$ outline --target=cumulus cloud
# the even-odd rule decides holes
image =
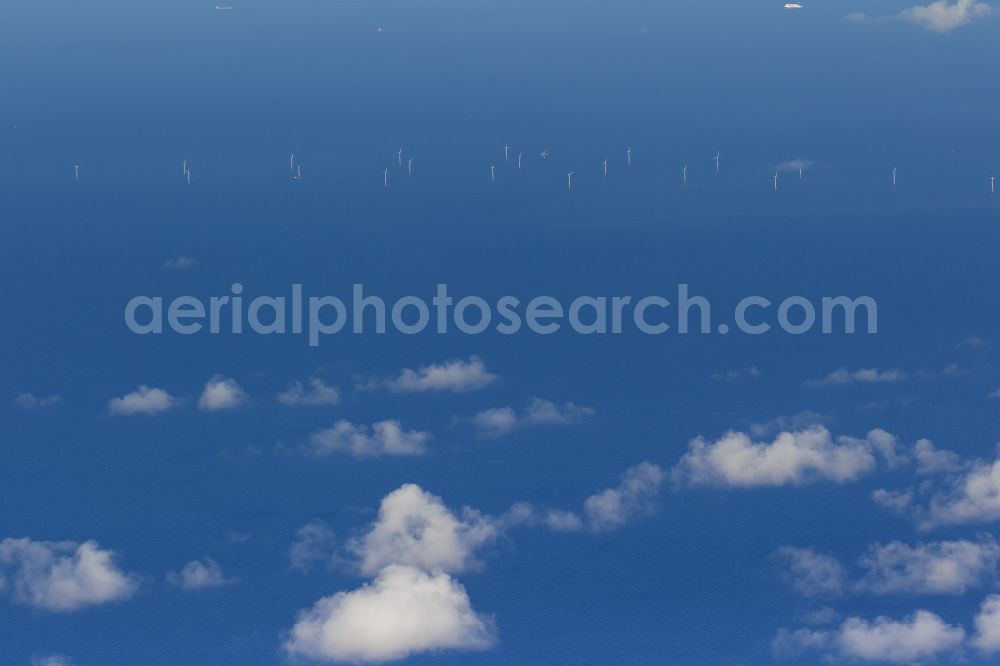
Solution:
[[[872,498],[874,502],[883,508],[896,513],[905,513],[912,504],[914,497],[912,490],[901,491],[897,490],[878,489],[872,493]]]
[[[867,572],[858,584],[860,589],[877,594],[905,593],[910,594],[942,594],[959,595],[995,577],[1000,554],[1000,547],[993,539],[984,537],[978,541],[960,540],[929,543],[912,546],[896,541],[884,545],[875,543],[860,560],[860,564]]]
[[[350,549],[358,556],[360,572],[371,575],[389,564],[416,566],[428,571],[438,570],[458,573],[476,566],[475,554],[478,549],[496,539],[498,530],[495,523],[472,508],[465,507],[457,514],[448,509],[440,498],[433,495],[414,484],[405,484],[385,497],[381,503],[377,520],[371,526],[367,533],[351,542]]]
[[[493,408],[480,412],[470,419],[481,436],[490,437],[500,437],[521,428],[540,426],[564,426],[578,423],[595,414],[594,410],[588,407],[583,407],[570,402],[559,405],[550,401],[533,397],[520,413],[509,407]]]
[[[933,475],[918,486],[916,495],[913,490],[878,490],[872,497],[882,506],[913,518],[919,529],[926,530],[943,526],[996,521],[1000,519],[1000,457],[992,461],[976,460],[963,461],[956,453],[944,450],[937,450],[929,440],[921,440],[914,448],[918,474]]]
[[[289,550],[289,560],[292,568],[304,572],[310,570],[314,565],[331,562],[334,556],[336,541],[334,533],[326,523],[320,520],[315,520],[298,529]]]
[[[879,595],[898,594],[925,595],[960,595],[995,578],[1000,554],[1000,548],[991,537],[983,537],[977,540],[944,541],[911,545],[896,541],[885,544],[874,543],[858,561],[861,572],[857,580],[851,582],[849,572],[833,556],[817,553],[810,548],[782,547],[775,554],[785,562],[785,575],[796,591],[806,597],[835,597],[849,591]]]
[[[487,371],[485,364],[478,356],[471,356],[468,361],[454,359],[438,364],[432,364],[416,369],[403,369],[398,376],[371,380],[358,388],[370,390],[382,387],[395,393],[440,392],[465,393],[481,389],[491,385],[499,380],[498,376]]]
[[[834,386],[842,386],[859,383],[891,383],[906,380],[906,373],[894,369],[881,371],[875,368],[865,368],[852,371],[842,368],[831,372],[821,379],[808,380],[807,385],[815,387]]]
[[[544,524],[554,531],[564,532],[577,531],[584,528],[584,523],[578,514],[570,511],[557,510],[553,509],[545,512],[544,519]]]
[[[300,381],[293,381],[284,392],[278,394],[277,399],[279,403],[288,406],[331,406],[338,405],[341,401],[340,391],[334,387],[327,386],[322,380],[313,377],[306,386]]]
[[[847,578],[846,573],[838,560],[832,556],[818,553],[809,548],[799,548],[785,545],[776,552],[776,556],[786,563],[786,577],[798,593],[808,597],[823,596],[839,596],[844,590]]]
[[[972,644],[980,651],[987,654],[994,654],[1000,651],[1000,595],[995,594],[989,596],[982,602],[980,610],[974,620],[976,631],[972,639]]]
[[[9,593],[14,602],[53,612],[70,612],[89,606],[124,600],[132,596],[138,588],[138,579],[135,575],[124,572],[115,565],[113,551],[102,550],[96,542],[90,541],[81,544],[70,542],[47,542],[7,538],[0,542],[0,591]]]
[[[168,582],[187,591],[193,591],[231,585],[237,582],[235,578],[227,578],[224,574],[220,565],[214,560],[210,558],[188,562],[179,572],[170,572],[167,576]]]
[[[622,475],[618,486],[606,489],[588,497],[584,503],[584,514],[588,528],[593,531],[605,531],[622,526],[633,517],[654,512],[656,508],[656,498],[667,473],[658,466],[648,462],[643,462],[625,471]]]
[[[370,427],[340,419],[334,426],[316,432],[311,435],[305,447],[307,454],[320,457],[343,453],[351,455],[356,458],[366,458],[386,456],[420,456],[426,453],[427,443],[432,437],[431,433],[413,430],[405,431],[398,420],[386,420],[375,423]]]
[[[491,621],[476,613],[463,586],[443,572],[428,573],[411,566],[394,564],[384,568],[372,583],[350,592],[343,592],[321,599],[310,609],[300,614],[284,647],[290,655],[321,661],[342,662],[383,662],[402,659],[411,655],[447,649],[487,649],[495,642]]]
[[[110,415],[121,416],[136,415],[140,414],[147,415],[161,414],[177,406],[178,400],[162,389],[141,385],[136,390],[121,397],[112,398],[108,404],[108,411]]]
[[[977,0],[957,0],[953,2],[946,0],[938,0],[927,5],[913,7],[903,11],[897,16],[902,20],[914,23],[928,30],[943,33],[947,33],[976,19],[990,15],[992,11],[991,5]]]
[[[888,444],[885,431],[873,430],[864,440],[850,437],[833,437],[825,427],[814,426],[807,429],[793,432],[781,432],[772,442],[754,442],[746,433],[731,431],[712,443],[700,437],[690,443],[689,450],[671,472],[675,481],[694,486],[743,487],[799,485],[819,480],[827,480],[839,483],[854,481],[876,468],[875,451],[882,452]]]
[[[37,396],[31,393],[23,392],[17,394],[12,402],[13,406],[19,409],[24,410],[42,409],[48,407],[55,406],[61,402],[61,397],[57,395],[41,396]]]
[[[879,617],[872,621],[856,617],[848,618],[835,631],[785,630],[780,631],[773,644],[776,653],[787,656],[804,652],[817,651],[826,653],[828,658],[837,657],[862,661],[907,664],[933,659],[959,649],[965,641],[965,630],[959,626],[949,625],[934,613],[924,610],[920,610],[901,620],[896,620],[886,617]]]
[[[234,379],[217,375],[206,383],[198,402],[199,409],[206,411],[215,411],[239,408],[247,403],[249,399],[246,393]]]
[[[962,467],[962,462],[957,453],[947,450],[937,449],[931,440],[925,439],[919,439],[914,446],[914,456],[917,462],[917,474],[922,475],[929,475],[958,472]]]
[[[922,527],[929,528],[944,525],[994,521],[1000,519],[1000,458],[991,463],[978,461],[971,464],[968,470],[950,479],[946,490],[936,492],[931,498],[927,507],[917,509],[917,515]]]
[[[850,618],[842,624],[836,640],[839,650],[843,655],[869,661],[887,661],[895,663],[912,663],[922,659],[928,659],[958,648],[965,639],[965,631],[961,627],[948,625],[936,614],[920,609],[900,622],[883,616],[871,622],[858,618]]]

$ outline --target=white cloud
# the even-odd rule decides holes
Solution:
[[[990,538],[984,538],[976,542],[966,540],[934,542],[912,546],[896,541],[884,545],[875,543],[861,559],[860,564],[867,572],[859,582],[859,589],[877,594],[905,593],[910,594],[962,594],[970,588],[977,587],[985,580],[995,578],[997,565],[1000,560],[1000,546]]]
[[[359,424],[354,424],[346,420],[340,420],[333,426],[311,434],[305,449],[309,454],[322,457],[344,452],[357,458],[364,458],[386,456],[418,456],[425,455],[427,442],[433,437],[430,433],[412,430],[404,431],[399,421],[387,420],[374,423],[371,427]]]
[[[851,582],[849,574],[835,557],[818,553],[811,549],[786,546],[779,549],[775,554],[786,562],[786,576],[796,591],[805,596],[836,597],[847,591],[880,595],[895,594],[932,595],[959,595],[996,577],[997,566],[1000,561],[1000,547],[992,538],[983,537],[976,541],[945,541],[910,545],[897,541],[886,544],[873,544],[858,561],[862,574],[855,582]]]
[[[976,632],[972,639],[972,644],[983,653],[992,654],[1000,652],[1000,595],[995,594],[988,597],[982,602],[980,610],[974,620]]]
[[[942,33],[948,33],[977,19],[991,15],[993,9],[990,4],[976,0],[937,0],[929,4],[909,8],[893,16],[873,16],[860,12],[848,14],[844,19],[857,23],[873,24],[894,21],[903,21],[913,23],[931,31]],[[982,347],[986,345],[982,338],[973,336],[962,342],[960,346]]]
[[[206,383],[198,402],[199,409],[206,411],[217,411],[237,408],[244,405],[249,401],[246,393],[234,379],[217,375]]]
[[[555,531],[563,532],[576,531],[583,529],[584,525],[583,521],[577,514],[570,511],[550,510],[545,513],[544,522],[546,526]]]
[[[39,609],[56,612],[69,612],[88,606],[123,600],[132,596],[138,588],[137,576],[123,572],[114,564],[114,552],[100,549],[97,543],[90,541],[80,544],[69,542],[46,542],[9,538],[0,542],[0,583],[0,591],[8,591],[15,602]]]
[[[861,12],[854,12],[845,16],[845,20],[849,22],[865,24],[868,23],[873,23],[877,20],[865,13]]]
[[[927,439],[919,439],[914,446],[914,455],[917,461],[917,474],[926,475],[957,472],[961,469],[962,463],[958,454],[948,450],[936,449],[932,441]]]
[[[295,381],[288,385],[288,389],[278,394],[278,402],[289,407],[320,407],[336,405],[340,405],[340,391],[323,383],[323,379],[309,379],[308,387],[304,385],[299,381]]]
[[[831,556],[818,553],[809,548],[801,548],[785,546],[777,550],[776,555],[787,563],[786,576],[796,591],[804,596],[839,596],[844,590],[846,583],[846,573],[837,559]]]
[[[787,161],[780,164],[776,165],[775,170],[781,172],[796,172],[803,171],[816,163],[813,160],[799,158]]]
[[[654,512],[656,507],[655,501],[666,473],[658,466],[646,461],[624,471],[618,486],[606,489],[588,497],[584,503],[584,513],[588,528],[593,531],[605,531],[619,527],[635,516]]]
[[[942,33],[947,33],[957,28],[965,25],[978,18],[987,16],[992,13],[992,5],[976,0],[957,0],[953,2],[946,0],[938,0],[927,5],[913,7],[903,11],[897,16],[902,20],[909,21],[929,30]]]
[[[147,415],[161,414],[177,406],[178,401],[166,391],[162,389],[141,385],[136,390],[121,397],[112,398],[108,404],[108,410],[111,415],[122,416],[142,414]]]
[[[836,641],[839,650],[844,656],[870,661],[884,661],[907,664],[934,657],[957,648],[964,642],[965,632],[961,627],[948,625],[936,614],[923,610],[919,610],[899,622],[886,617],[879,617],[872,622],[857,618],[850,618],[841,625]]]
[[[878,489],[873,492],[872,497],[873,501],[880,506],[895,513],[905,513],[912,504],[914,495],[911,490],[902,491],[894,490]]]
[[[570,402],[559,405],[550,401],[537,398],[533,398],[519,414],[509,407],[489,409],[478,413],[471,420],[481,436],[492,437],[499,437],[521,428],[537,426],[564,426],[578,423],[594,414],[594,410],[588,407],[583,407]]]
[[[833,632],[804,629],[791,630],[784,627],[778,631],[772,642],[772,650],[776,656],[785,659],[796,657],[805,652],[814,651],[830,651],[833,636]]]
[[[454,573],[476,567],[475,553],[481,547],[494,541],[497,536],[497,527],[492,521],[473,509],[464,506],[459,516],[448,509],[440,499],[414,484],[405,484],[385,497],[381,503],[377,520],[365,535],[351,542],[350,548],[359,558],[360,572],[370,575],[390,564],[416,566],[428,571],[442,570]]]
[[[236,579],[226,577],[223,572],[221,566],[214,560],[210,558],[188,562],[179,572],[170,572],[167,576],[167,581],[187,591],[192,591],[231,585],[237,583]]]
[[[31,660],[31,666],[73,666],[73,661],[64,655],[54,654],[53,655],[33,656]]]
[[[321,599],[310,609],[301,614],[284,647],[289,654],[319,661],[346,662],[383,662],[402,659],[414,654],[447,649],[486,649],[495,643],[491,622],[475,613],[464,587],[444,572],[427,573],[411,566],[391,565],[383,569],[372,583],[350,592],[343,592]]]
[[[26,410],[40,409],[57,405],[61,402],[61,397],[57,395],[43,396],[37,396],[31,393],[22,392],[17,394],[12,402],[15,407],[19,409]]]
[[[886,617],[879,617],[872,621],[854,617],[847,619],[835,631],[781,630],[772,644],[776,653],[787,656],[809,651],[825,652],[828,659],[835,657],[851,660],[911,664],[936,658],[946,653],[958,650],[965,641],[965,630],[959,626],[947,625],[937,614],[924,610],[920,610],[901,620],[896,620]]]
[[[185,256],[178,256],[165,261],[164,267],[169,269],[182,270],[188,269],[194,266],[197,262],[192,258]]]
[[[295,538],[289,549],[289,560],[292,568],[304,572],[312,568],[315,564],[331,562],[335,551],[336,538],[333,532],[326,523],[320,520],[314,520],[297,530]]]
[[[866,440],[874,452],[878,454],[884,461],[889,469],[895,469],[909,462],[910,460],[908,453],[902,450],[895,436],[880,428],[876,428],[867,433]]]
[[[769,421],[750,423],[749,432],[754,437],[769,437],[779,432],[803,430],[813,426],[825,424],[830,419],[822,414],[806,410],[802,410],[790,416],[781,415]]]
[[[865,440],[848,437],[834,438],[825,427],[815,426],[804,430],[780,433],[772,442],[753,442],[746,433],[730,431],[714,443],[699,437],[690,443],[689,450],[671,472],[675,480],[692,485],[743,487],[798,485],[822,479],[840,483],[856,480],[877,467],[873,451],[885,445],[884,431],[873,430]]]
[[[875,368],[866,368],[852,371],[842,368],[831,372],[822,379],[810,380],[806,384],[813,387],[834,386],[841,386],[858,383],[891,383],[906,380],[906,374],[899,370],[887,370],[881,371]]]
[[[835,608],[827,606],[821,606],[821,607],[806,611],[797,614],[797,616],[802,622],[812,625],[830,625],[840,619],[841,615]]]
[[[963,339],[958,345],[959,348],[966,347],[980,349],[989,346],[989,344],[984,338],[977,336],[970,336]]]
[[[434,391],[447,391],[455,393],[466,393],[484,388],[498,381],[500,377],[487,371],[485,364],[479,357],[473,356],[467,361],[455,359],[438,364],[432,364],[418,368],[417,370],[405,369],[397,376],[383,379],[373,379],[358,388],[369,389],[383,387],[394,393],[410,393]]]
[[[917,512],[924,528],[928,528],[943,525],[993,521],[1000,519],[1000,458],[991,463],[977,461],[971,464],[969,470],[951,479],[947,490],[933,495],[926,509],[922,508]]]

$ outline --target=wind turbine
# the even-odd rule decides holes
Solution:
[[[774,192],[778,192],[778,181],[779,175],[776,171],[773,177],[774,186]]]
[[[631,167],[631,156],[632,150],[631,146],[628,146],[626,151],[627,161],[627,166]]]
[[[715,157],[714,156],[715,168],[716,172],[720,172],[720,163],[721,151],[717,151],[717,153]]]
[[[413,171],[413,160],[414,159],[410,158],[407,163],[408,175],[412,175]]]
[[[294,153],[291,153],[289,157],[289,162],[290,172],[294,172],[295,157]]]
[[[683,184],[687,184],[688,180],[688,168],[685,164],[682,170],[682,182]]]
[[[573,173],[575,172],[570,171],[567,175],[568,191],[572,191],[572,181]]]
[[[384,172],[384,186],[387,190],[389,186],[389,170],[387,167]]]
[[[519,152],[517,156],[517,168],[521,170],[522,164],[523,153]]]
[[[608,160],[605,158],[603,162],[603,173],[605,178],[607,178],[608,174]]]
[[[504,157],[505,161],[509,161],[509,150],[510,146],[506,144],[504,146]]]
[[[397,153],[397,158],[398,164],[401,168],[402,166],[402,156],[403,150],[401,147]]]
[[[803,179],[803,167],[801,163],[800,164],[798,170],[800,180]]]
[[[186,183],[189,187],[191,184],[191,172],[190,168],[188,168],[186,174]]]
[[[491,182],[495,182],[495,165],[491,165],[490,169],[491,171]]]
[[[895,167],[894,166],[891,173],[891,177],[892,187],[895,188],[897,181],[897,168]]]
[[[301,166],[300,164],[296,164],[296,174],[294,178],[297,181],[301,181]]]
[[[996,182],[997,178],[996,176],[992,176],[990,177],[991,185],[991,193],[995,194],[996,192]]]
[[[182,175],[186,175],[188,169],[187,165],[188,161],[187,159],[184,159],[182,163]]]
[[[79,182],[79,165],[74,165],[74,180],[75,182]]]

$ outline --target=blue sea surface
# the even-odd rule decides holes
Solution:
[[[1000,98],[989,59],[997,23],[985,21],[944,36],[901,23],[854,24],[842,18],[866,3],[819,4],[792,13],[771,2],[434,1],[402,2],[237,1],[229,12],[202,2],[49,2],[0,5],[0,319],[0,403],[22,392],[63,397],[53,410],[0,409],[0,537],[99,542],[145,579],[132,600],[60,615],[0,602],[0,664],[29,664],[33,655],[61,652],[80,665],[284,664],[283,642],[298,613],[323,597],[366,581],[345,567],[298,573],[289,569],[288,548],[299,526],[322,518],[344,544],[371,523],[381,498],[404,483],[417,483],[446,502],[499,516],[516,501],[572,509],[640,461],[673,467],[697,436],[709,438],[805,410],[824,415],[833,432],[858,437],[882,427],[909,444],[924,436],[969,458],[992,458],[1000,433],[996,402],[998,349],[961,346],[966,338],[998,339],[1000,196],[990,196],[989,175],[1000,174]],[[499,643],[487,651],[433,652],[408,658],[412,664],[771,664],[774,633],[816,606],[785,585],[772,553],[788,543],[855,560],[873,541],[920,540],[910,522],[877,509],[870,493],[910,482],[900,471],[850,483],[747,490],[665,488],[657,512],[602,535],[516,529],[483,555],[480,568],[457,576],[478,612],[494,620]],[[878,303],[878,334],[660,335],[498,334],[337,334],[310,348],[304,336],[134,334],[125,326],[124,305],[135,296],[226,295],[237,281],[248,295],[286,295],[296,282],[310,294],[349,297],[353,283],[385,298],[430,297],[441,282],[457,297],[675,296],[678,283],[709,299],[721,322],[743,296],[872,296]],[[296,449],[310,434],[341,419],[367,424],[388,418],[434,435],[428,456],[409,458],[304,458]],[[367,378],[470,355],[481,357],[503,382],[472,393],[399,395],[352,390]],[[526,429],[500,440],[478,438],[466,419],[487,407],[522,406],[532,397],[589,406],[596,415],[579,427]],[[108,416],[107,401],[142,384],[161,387],[187,404],[156,418]],[[164,573],[203,556],[216,559],[239,584],[189,595],[165,583]],[[273,401],[289,382],[317,375],[346,394],[338,407],[292,410]],[[237,379],[254,401],[250,409],[208,414],[193,408],[204,382],[218,374]],[[805,384],[836,368],[904,368],[907,382],[812,389]],[[917,607],[913,598],[850,596],[839,603],[844,615],[903,617]],[[983,595],[933,598],[933,610],[968,626]],[[776,164],[808,159],[804,175],[783,171],[773,192]],[[180,255],[197,260],[188,270],[166,270],[164,262]],[[958,527],[935,531],[935,540],[977,533]],[[302,180],[289,178],[291,152],[302,166]],[[413,174],[395,160],[401,147]]]

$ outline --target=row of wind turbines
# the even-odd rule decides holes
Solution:
[[[294,153],[290,153],[288,162],[291,180],[302,181],[302,167]],[[188,159],[183,159],[182,164],[182,176],[188,186],[192,184],[192,173]],[[717,151],[711,160],[717,173],[721,171],[721,151]],[[412,176],[414,171],[414,159],[408,156],[405,160],[406,175]],[[632,165],[632,146],[625,148],[625,167],[629,169]],[[404,168],[404,151],[401,147],[395,155],[398,169]],[[898,167],[893,166],[890,173],[890,183],[894,189],[897,184]],[[573,177],[575,172],[571,170],[566,173],[567,191],[573,191]],[[386,168],[383,173],[384,188],[389,190],[391,179],[390,169]],[[776,170],[773,175],[773,192],[779,192],[780,171]],[[685,163],[681,169],[680,182],[686,185],[688,181],[688,167]],[[490,165],[489,173],[490,183],[495,183],[497,178],[496,163]],[[511,161],[511,146],[506,143],[503,147],[504,162]],[[524,162],[524,152],[518,152],[516,156],[516,169],[522,169]],[[991,194],[997,193],[997,176],[989,176]],[[601,165],[604,178],[609,176],[609,160],[605,157]],[[804,179],[805,163],[798,161],[797,168],[799,179]],[[74,168],[74,182],[80,182],[80,167],[77,163]],[[552,154],[546,149],[540,152],[539,157],[546,161]]]

